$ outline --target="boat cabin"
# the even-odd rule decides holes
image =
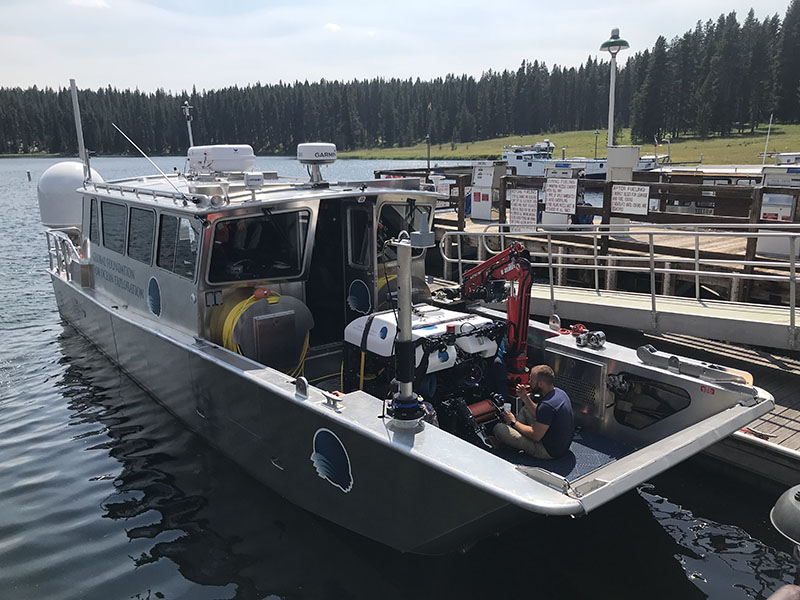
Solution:
[[[112,297],[129,309],[191,335],[216,343],[258,362],[289,372],[303,366],[307,375],[319,376],[309,355],[338,351],[346,324],[364,314],[390,307],[395,292],[396,260],[393,249],[384,243],[404,230],[415,231],[431,225],[437,195],[420,191],[417,180],[366,183],[312,185],[302,181],[267,178],[260,190],[248,189],[243,177],[226,176],[225,186],[206,177],[175,175],[168,177],[183,194],[168,189],[162,176],[90,185],[83,193],[83,246],[93,265],[93,290]],[[417,292],[424,298],[424,249],[414,250],[413,263]]]

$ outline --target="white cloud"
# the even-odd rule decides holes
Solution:
[[[109,8],[109,4],[107,0],[69,0],[69,5],[77,6],[83,8]]]
[[[547,65],[578,66],[590,56],[600,56],[599,46],[616,26],[632,46],[621,61],[652,45],[660,33],[670,38],[694,27],[696,20],[716,19],[720,13],[735,10],[741,23],[753,0],[675,0],[671,6],[634,0],[609,0],[600,7],[596,0],[575,0],[571,3],[520,3],[511,16],[480,0],[405,0],[406,12],[425,16],[417,19],[395,19],[395,5],[377,2],[366,12],[360,0],[325,2],[317,0],[242,0],[239,11],[213,0],[0,0],[0,55],[15,57],[0,69],[0,86],[65,86],[72,75],[83,89],[110,86],[142,90],[216,89],[224,86],[301,81],[367,79],[375,77],[432,79],[449,73],[479,76],[486,70],[517,69],[523,59],[545,61]],[[756,14],[759,19],[776,12],[783,16],[787,0],[760,0]],[[145,31],[146,39],[130,35],[130,31]]]

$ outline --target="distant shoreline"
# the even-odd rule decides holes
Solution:
[[[595,134],[595,129],[563,132],[550,132],[520,136],[511,136],[468,142],[431,144],[430,161],[445,161],[496,160],[501,158],[504,145],[530,145],[548,138],[555,146],[554,158],[559,159],[563,153],[566,157],[605,157],[605,132]],[[641,154],[666,156],[669,152],[674,163],[728,164],[760,164],[765,147],[767,127],[763,125],[753,132],[732,133],[724,137],[713,136],[703,139],[689,135],[672,140],[662,139],[659,146],[641,144]],[[427,157],[427,148],[424,141],[412,146],[384,148],[370,148],[338,152],[339,159],[380,160],[411,160],[424,161]],[[800,124],[773,124],[767,150],[772,153],[800,151]],[[78,159],[73,155],[38,153],[34,154],[0,154],[0,158],[53,158]],[[622,129],[617,138],[617,143],[622,145],[630,144],[630,129]],[[261,158],[295,158],[294,152],[287,155],[260,155]],[[133,153],[120,155],[101,155],[96,158],[113,158],[134,157]],[[174,157],[178,155],[152,155],[156,157]]]
[[[57,158],[61,157],[68,158],[68,155],[62,155],[55,153],[21,153],[19,154],[0,154],[0,158]]]

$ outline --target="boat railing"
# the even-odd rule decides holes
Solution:
[[[693,279],[694,299],[700,304],[703,280],[716,279],[728,280],[731,288],[742,289],[742,285],[777,284],[783,288],[788,287],[788,297],[782,306],[788,313],[790,347],[795,347],[797,300],[797,253],[800,248],[800,230],[796,223],[744,224],[727,224],[716,227],[705,224],[645,224],[541,225],[511,232],[510,225],[493,223],[479,232],[450,231],[443,234],[439,248],[445,265],[445,278],[452,278],[452,268],[457,268],[459,282],[463,283],[463,271],[507,247],[513,239],[526,242],[534,267],[547,270],[546,280],[552,311],[556,308],[556,291],[558,287],[568,286],[564,270],[589,271],[580,287],[591,288],[598,294],[611,291],[608,285],[609,277],[601,278],[601,274],[625,272],[649,276],[648,292],[625,292],[637,294],[648,294],[654,330],[660,303],[670,294],[659,291],[656,277]],[[735,239],[744,247],[748,240],[770,241],[770,255],[762,252],[760,257],[717,253],[710,256],[705,250],[711,243],[729,241]],[[601,251],[609,245],[601,242],[603,237],[620,238],[639,243],[639,252]],[[668,244],[677,244],[676,236],[684,239],[682,254],[667,254],[657,241],[669,238]],[[465,245],[477,246],[477,258],[465,258]],[[733,298],[727,302],[747,305]]]
[[[70,235],[79,236],[81,231],[76,227],[68,227],[66,228],[49,229],[45,232],[47,241],[49,264],[50,270],[55,272],[71,281],[73,275],[71,267],[74,263],[79,264],[84,261],[80,251],[74,244]]]
[[[111,183],[90,181],[84,184],[84,189],[99,192],[117,192],[122,196],[129,194],[137,199],[170,200],[174,204],[179,204],[185,207],[190,203],[202,206],[208,204],[209,199],[207,195],[201,194],[179,192],[148,187],[144,188],[130,185],[126,185]]]

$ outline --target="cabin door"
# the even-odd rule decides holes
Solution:
[[[312,260],[306,291],[307,303],[315,318],[315,325],[311,333],[310,345],[316,346],[343,341],[344,329],[351,320],[374,310],[375,287],[374,272],[375,253],[374,210],[374,197],[360,202],[355,199],[321,200],[317,223]]]
[[[376,260],[376,246],[374,224],[374,198],[365,198],[361,203],[355,199],[347,200],[344,205],[345,217],[343,236],[346,309],[345,319],[347,324],[354,319],[374,311],[376,293],[374,267]]]

